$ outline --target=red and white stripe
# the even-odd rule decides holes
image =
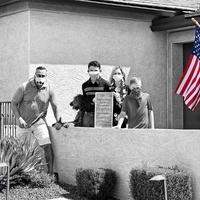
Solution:
[[[194,110],[198,104],[200,100],[200,62],[197,56],[193,54],[191,54],[185,70],[184,73],[181,78],[175,91],[175,93],[182,95],[184,97],[184,101],[187,106],[192,110]]]

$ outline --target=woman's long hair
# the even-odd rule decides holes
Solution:
[[[110,84],[113,85],[115,84],[115,82],[113,78],[113,76],[116,70],[119,69],[120,69],[121,72],[123,76],[123,83],[125,83],[125,80],[126,76],[123,70],[120,66],[117,66],[113,68],[109,79]]]

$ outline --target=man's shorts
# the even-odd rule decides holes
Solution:
[[[16,135],[17,137],[21,137],[22,135],[32,133],[38,141],[40,146],[47,145],[47,144],[51,144],[50,138],[49,136],[49,132],[46,124],[43,119],[40,119],[40,120],[29,128],[21,128],[18,126],[17,125]]]

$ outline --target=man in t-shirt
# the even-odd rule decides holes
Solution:
[[[57,130],[61,128],[62,125],[59,120],[60,118],[56,101],[55,95],[51,87],[47,83],[47,71],[45,67],[41,66],[36,69],[35,73],[35,77],[26,82],[21,85],[17,90],[14,95],[11,103],[11,107],[13,112],[16,117],[19,128],[17,128],[17,138],[23,135],[32,133],[37,139],[39,144],[44,150],[49,174],[53,175],[53,153],[47,125],[45,122],[45,118],[50,101],[52,108],[56,121],[54,126]]]
[[[149,128],[154,129],[154,119],[153,108],[151,103],[150,96],[148,93],[143,93],[141,90],[142,84],[141,79],[137,77],[133,77],[130,81],[130,85],[131,93],[125,97],[124,101],[123,101],[121,113],[120,112],[118,124],[115,128],[121,128],[121,126],[126,115],[128,116],[128,128]]]
[[[110,92],[110,83],[104,79],[100,76],[101,68],[101,66],[99,62],[97,61],[91,61],[88,65],[88,72],[90,79],[85,82],[82,85],[82,89],[84,97],[86,101],[86,110],[83,117],[83,126],[86,127],[94,127],[94,120],[95,98],[95,93],[98,92]]]

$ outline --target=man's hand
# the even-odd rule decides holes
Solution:
[[[57,122],[52,126],[57,130],[58,130],[62,127],[62,123],[58,122]]]
[[[19,117],[19,127],[22,128],[27,128],[27,124],[22,117]]]
[[[56,123],[52,124],[53,127],[57,130],[59,130],[61,127],[68,128],[69,126],[70,125],[66,122],[62,122],[61,117],[60,117],[58,121]]]

